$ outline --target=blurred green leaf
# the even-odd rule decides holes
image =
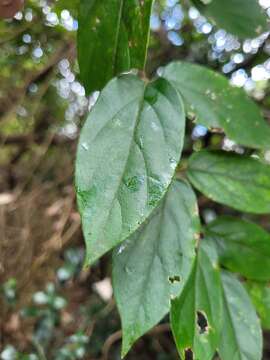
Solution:
[[[224,204],[241,211],[260,214],[270,213],[270,169],[269,165],[264,164],[250,157],[237,155],[237,154],[218,151],[201,151],[193,154],[189,160],[188,170],[187,174],[189,179],[196,188],[209,198],[217,202]]]
[[[205,67],[190,63],[182,62],[173,62],[164,68],[163,76],[170,81],[178,90],[182,95],[187,109],[188,115],[198,123],[210,128],[219,128],[223,129],[227,136],[239,144],[254,148],[270,149],[270,126],[264,121],[259,108],[247,95],[244,90],[230,85],[229,80],[222,75]]]
[[[208,17],[215,25],[243,39],[248,38],[253,38],[258,36],[263,32],[268,31],[269,27],[266,14],[259,4],[258,0],[226,0],[226,3],[224,7],[224,0],[192,0],[193,2],[204,16]]]
[[[208,225],[206,229],[206,236],[211,238],[214,241],[217,248],[221,264],[228,268],[231,271],[237,272],[248,278],[261,281],[270,279],[270,234],[254,223],[229,216],[222,216]]]
[[[261,320],[262,326],[264,329],[269,330],[270,328],[270,288],[269,283],[265,283],[249,281],[245,284],[248,292],[254,305]]]
[[[80,4],[78,40],[78,57],[80,68],[80,75],[86,89],[87,94],[95,90],[100,90],[111,78],[120,73],[135,68],[143,70],[145,65],[149,33],[149,24],[152,5],[153,0],[145,0],[141,1],[133,0],[114,0],[110,1],[104,0],[82,0]]]

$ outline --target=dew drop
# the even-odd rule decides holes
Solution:
[[[169,160],[171,168],[175,169],[174,168],[176,167],[177,163],[177,161],[173,158],[171,157]]]
[[[121,125],[121,120],[119,118],[115,118],[113,122],[113,126],[116,127],[121,127],[122,123]]]
[[[85,142],[84,141],[81,145],[84,150],[89,150],[89,147],[87,143]]]
[[[129,266],[125,266],[124,271],[125,269],[125,271],[128,275],[132,274],[133,271],[132,270]]]
[[[151,127],[154,131],[158,131],[159,129],[159,128],[153,120],[151,123]]]
[[[123,243],[121,246],[120,244],[119,250],[118,248],[117,254],[121,254],[125,249],[126,247]]]

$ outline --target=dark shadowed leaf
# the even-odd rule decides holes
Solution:
[[[120,73],[131,69],[132,68],[143,69],[145,64],[148,43],[150,14],[153,0],[110,0],[82,0],[80,6],[78,37],[78,57],[80,68],[80,75],[88,94],[94,90],[100,90],[111,78]]]
[[[176,344],[181,358],[185,359],[185,354],[188,350],[192,351],[194,359],[212,360],[214,354],[219,341],[219,336],[222,324],[222,296],[220,274],[217,262],[217,255],[212,247],[210,247],[202,240],[192,273],[183,290],[178,298],[172,300],[171,313],[171,325]]]
[[[270,148],[270,127],[264,120],[257,105],[247,96],[243,89],[231,86],[227,78],[205,67],[189,63],[181,62],[174,62],[165,67],[163,76],[169,80],[182,94],[189,116],[195,119],[197,123],[201,124],[209,128],[219,128],[223,129],[227,136],[239,144],[255,148]]]
[[[206,151],[202,151],[192,155],[189,161],[188,172],[188,177],[194,186],[205,195],[211,199],[241,211],[253,213],[270,213],[270,166],[262,163],[255,159],[250,157],[242,156],[236,154],[217,151],[210,152]]]
[[[200,223],[195,195],[189,185],[183,182],[174,181],[170,187],[164,199],[152,217],[130,238],[125,242],[114,252],[113,261],[113,287],[116,300],[122,321],[123,338],[122,355],[124,356],[136,340],[160,321],[169,310],[170,302],[170,296],[178,294],[188,278],[193,266],[195,255],[195,245],[200,229]]]
[[[243,39],[256,37],[264,31],[268,31],[269,26],[267,23],[267,16],[259,4],[258,0],[226,0],[226,3],[224,7],[224,0],[192,0],[201,12],[204,15],[210,19],[215,24],[219,27]]]
[[[224,272],[222,275],[222,281],[224,298],[223,313],[223,323],[220,343],[218,349],[221,359],[222,360],[262,360],[262,334],[259,321],[254,308],[246,291],[242,284],[231,274]]]
[[[265,329],[270,330],[270,287],[269,283],[258,282],[248,281],[246,284],[246,288],[257,311],[261,320],[262,326]]]
[[[247,278],[261,281],[270,279],[270,234],[257,225],[248,221],[235,218],[228,216],[222,216],[208,225],[206,229],[206,235],[212,239],[215,242],[221,263],[230,270],[239,273]]]
[[[150,214],[164,195],[170,183],[181,154],[185,127],[185,115],[180,95],[164,78],[147,84],[135,76],[131,75],[124,75],[114,79],[104,88],[96,104],[90,113],[82,130],[78,147],[75,176],[78,204],[82,219],[83,230],[87,248],[87,263],[91,263],[131,235]]]

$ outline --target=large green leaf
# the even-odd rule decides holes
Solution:
[[[167,190],[180,157],[185,129],[185,115],[180,95],[164,78],[147,84],[135,76],[131,75],[124,75],[112,80],[101,93],[97,102],[90,113],[82,130],[78,147],[75,175],[78,204],[82,219],[83,231],[87,246],[87,263],[94,261],[106,252],[124,240],[139,227],[157,205]]]
[[[246,284],[246,288],[257,311],[261,320],[263,328],[269,330],[270,330],[270,287],[269,283],[266,283],[249,281]]]
[[[253,38],[258,36],[264,31],[268,31],[269,27],[266,14],[260,6],[257,0],[226,0],[226,3],[224,7],[224,0],[192,0],[199,10],[215,24],[219,27],[243,39],[246,38]]]
[[[194,359],[211,360],[218,344],[222,323],[222,292],[219,268],[217,264],[217,256],[213,247],[209,247],[207,242],[202,241],[192,273],[183,290],[178,298],[172,300],[171,313],[171,325],[176,344],[181,357],[184,359],[187,352],[192,351]]]
[[[163,76],[169,80],[182,94],[188,113],[193,118],[199,123],[204,125],[209,128],[219,128],[223,129],[227,136],[239,144],[255,148],[270,148],[270,127],[263,119],[259,108],[246,94],[243,89],[231,86],[227,78],[222,75],[204,67],[194,64],[182,62],[174,62],[165,67]]]
[[[134,68],[143,69],[145,64],[149,34],[149,24],[152,4],[153,0],[110,0],[81,0],[79,19],[78,40],[78,57],[80,68],[80,75],[88,94],[94,90],[100,90],[111,78],[120,73]]]
[[[208,197],[216,201],[241,211],[260,214],[270,212],[270,166],[262,163],[253,158],[219,151],[207,152],[209,151],[201,151],[192,155],[189,161],[188,170],[187,174],[189,179],[195,187]]]
[[[113,285],[115,297],[122,320],[123,336],[122,355],[124,356],[136,340],[160,321],[169,310],[171,295],[177,295],[190,275],[195,257],[195,245],[200,229],[200,223],[195,195],[189,185],[183,182],[174,181],[169,189],[165,198],[148,222],[114,252],[113,261]]]
[[[222,216],[207,226],[206,231],[206,235],[214,241],[217,247],[221,263],[230,270],[238,273],[250,279],[262,281],[270,279],[270,234],[257,225],[248,221],[235,218],[228,216]]]
[[[262,360],[262,334],[259,321],[254,308],[246,291],[242,284],[231,274],[224,272],[222,275],[222,281],[224,298],[223,315],[223,322],[221,340],[218,349],[220,356],[222,360]]]

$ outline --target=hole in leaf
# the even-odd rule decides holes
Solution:
[[[199,328],[199,333],[202,334],[206,333],[208,330],[208,323],[206,315],[202,312],[201,311],[197,311],[197,324]]]
[[[188,349],[185,349],[185,360],[191,360],[195,359],[193,357],[193,352],[190,348],[186,348]]]
[[[180,276],[176,275],[172,276],[171,275],[168,279],[171,284],[172,282],[172,284],[176,282],[180,282],[181,280]]]

